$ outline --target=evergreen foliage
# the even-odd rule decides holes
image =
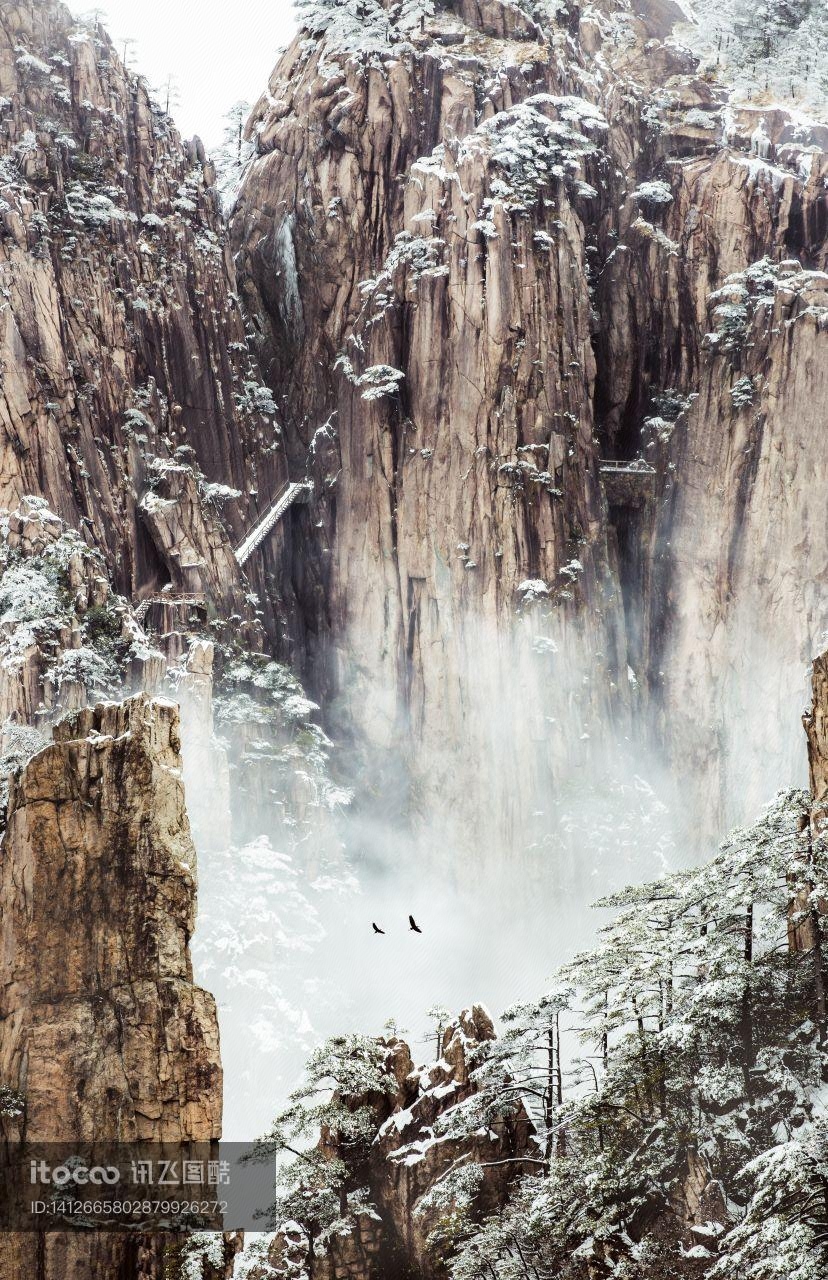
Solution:
[[[632,1278],[708,1275],[715,1280],[819,1280],[828,1268],[828,1124],[818,1105],[826,1064],[825,970],[821,910],[828,897],[828,858],[824,841],[811,835],[806,792],[781,793],[754,825],[734,831],[709,864],[669,873],[652,883],[629,888],[597,904],[615,912],[594,949],[567,963],[548,992],[505,1011],[501,1037],[475,1046],[468,1060],[473,1091],[435,1118],[434,1138],[474,1152],[476,1138],[510,1116],[532,1126],[530,1149],[502,1162],[513,1166],[508,1202],[495,1213],[483,1211],[481,1165],[455,1159],[422,1199],[417,1212],[437,1221],[429,1243],[453,1280],[581,1280],[601,1274]],[[378,1114],[370,1099],[393,1093],[386,1042],[351,1035],[327,1042],[310,1061],[307,1081],[258,1148],[261,1155],[292,1151],[278,1212],[300,1222],[318,1247],[355,1212],[373,1212],[364,1192],[368,1154],[378,1132]],[[434,1007],[435,1022],[441,1027],[447,1011]]]

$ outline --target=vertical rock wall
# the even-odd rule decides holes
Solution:
[[[289,454],[309,462],[317,481],[316,521],[302,547],[299,598],[304,618],[306,671],[332,722],[396,761],[423,805],[477,857],[491,842],[479,814],[496,811],[500,852],[534,843],[522,813],[544,811],[574,776],[601,776],[628,753],[631,709],[640,711],[654,756],[685,776],[695,835],[703,841],[750,813],[782,781],[797,781],[792,711],[805,689],[806,667],[823,628],[821,526],[811,495],[819,490],[825,343],[819,274],[827,258],[824,133],[779,110],[736,108],[672,36],[682,12],[668,3],[560,11],[544,19],[497,0],[484,6],[442,6],[417,29],[330,26],[308,24],[276,69],[249,125],[258,147],[231,221],[242,295],[259,325],[261,366],[282,403]],[[646,459],[658,475],[645,502],[616,505],[601,481],[600,460]],[[767,671],[778,728],[765,733],[761,754],[747,674]],[[746,273],[733,298],[720,292],[732,276]],[[761,282],[765,257],[772,263],[770,294]]]
[[[118,590],[132,597],[197,578],[223,616],[237,612],[255,637],[253,610],[231,549],[284,482],[287,472],[273,403],[250,352],[214,183],[215,174],[199,142],[183,143],[168,115],[150,99],[146,82],[126,72],[109,37],[96,21],[77,21],[58,0],[5,5],[0,33],[0,282],[5,300],[0,317],[0,505],[13,506],[27,493],[42,495],[57,514],[104,552]],[[248,569],[271,638],[286,645],[290,583],[274,573],[280,530]]]
[[[670,445],[667,493],[652,549],[661,597],[650,604],[651,685],[663,709],[662,734],[674,759],[687,773],[694,799],[712,834],[718,823],[733,825],[768,801],[782,784],[805,784],[797,720],[807,699],[810,662],[821,647],[828,624],[828,543],[821,509],[828,478],[821,440],[828,421],[828,275],[787,264],[767,268],[760,279],[735,274],[711,302],[707,345],[701,356],[698,397],[677,425]],[[756,698],[757,684],[765,691],[765,707]]]
[[[338,732],[356,731],[370,771],[385,772],[385,794],[420,814],[433,813],[442,845],[471,849],[494,863],[532,841],[531,818],[549,802],[549,781],[586,767],[599,720],[627,729],[629,705],[624,622],[599,479],[587,263],[596,188],[615,182],[604,149],[606,126],[563,27],[543,32],[515,6],[442,13],[421,32],[392,38],[386,54],[366,57],[334,43],[295,41],[252,115],[260,152],[244,184],[232,222],[243,293],[265,335],[260,354],[266,375],[282,392],[289,451],[309,458],[317,480],[317,526],[303,546],[307,673]]]
[[[221,1132],[221,1071],[214,999],[194,984],[188,947],[195,923],[195,857],[184,802],[177,709],[143,695],[120,704],[104,704],[77,713],[56,727],[54,743],[36,755],[12,784],[7,828],[0,851],[0,1081],[24,1099],[23,1130],[30,1141],[76,1143],[85,1147],[98,1141],[210,1142]],[[108,1278],[137,1255],[138,1243],[113,1237],[17,1236],[11,1246],[11,1277],[36,1275],[51,1280],[68,1275]]]

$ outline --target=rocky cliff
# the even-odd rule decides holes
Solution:
[[[58,0],[4,5],[0,33],[0,276],[4,296],[0,332],[2,464],[0,505],[9,507],[33,492],[107,557],[119,591],[128,597],[147,597],[165,584],[206,594],[223,619],[234,613],[246,618],[253,636],[255,616],[230,548],[282,484],[286,475],[274,405],[251,357],[214,187],[214,172],[199,142],[183,143],[169,117],[150,99],[146,82],[126,72],[106,32],[95,22],[78,22]],[[262,598],[262,617],[274,637],[280,629],[273,610],[288,584],[267,579],[261,557],[249,569]]]
[[[11,1137],[24,1136],[28,1142],[76,1144],[78,1155],[107,1141],[209,1142],[221,1136],[221,1080],[216,1003],[194,983],[188,945],[195,925],[195,859],[182,788],[178,713],[173,705],[142,695],[122,703],[103,704],[65,718],[55,731],[54,742],[35,755],[11,785],[7,827],[0,852],[0,1080],[20,1101],[19,1114],[4,1123]],[[47,1234],[12,1237],[9,1275],[110,1277],[124,1266],[131,1275],[151,1274],[162,1245],[137,1236],[128,1241],[112,1234]]]
[[[449,1022],[438,1038],[438,1060],[415,1068],[408,1044],[397,1038],[379,1041],[390,1083],[385,1092],[344,1088],[333,1098],[353,1114],[368,1110],[371,1150],[366,1160],[355,1160],[353,1133],[325,1124],[319,1146],[327,1161],[344,1163],[343,1210],[338,1221],[314,1242],[312,1214],[300,1222],[284,1222],[266,1244],[267,1252],[260,1269],[255,1261],[261,1242],[243,1255],[252,1280],[264,1280],[268,1276],[315,1280],[387,1280],[413,1276],[429,1280],[443,1275],[443,1252],[451,1250],[453,1226],[450,1195],[438,1189],[446,1176],[461,1166],[480,1177],[474,1187],[481,1213],[497,1212],[512,1178],[521,1170],[523,1157],[531,1164],[532,1124],[524,1108],[486,1117],[473,1141],[451,1134],[452,1115],[478,1091],[472,1076],[482,1048],[496,1038],[491,1017],[481,1005],[474,1005]]]
[[[423,806],[452,823],[445,800],[450,790],[458,827],[480,836],[478,794],[489,791],[511,844],[524,836],[522,808],[555,759],[580,756],[591,713],[624,715],[627,685],[621,602],[612,570],[597,464],[584,216],[591,181],[605,168],[606,122],[597,106],[580,96],[579,66],[563,58],[567,30],[541,30],[518,10],[497,5],[441,14],[409,32],[395,27],[365,46],[357,32],[294,42],[251,119],[260,154],[246,177],[232,221],[245,302],[261,320],[263,369],[281,390],[288,452],[311,460],[325,502],[316,553],[318,591],[302,596],[320,640],[307,654],[308,670],[341,724],[354,723],[373,748],[397,747]],[[512,750],[511,707],[534,699],[538,724],[569,698],[579,705],[575,716],[558,722],[558,742],[540,730],[535,758]],[[445,788],[460,742],[479,776],[474,788]],[[504,750],[493,754],[488,743],[493,713],[503,730]],[[523,597],[530,607],[523,635],[513,633],[512,622]],[[594,664],[599,677],[585,698],[581,678]]]
[[[804,690],[804,666],[823,627],[821,527],[810,502],[822,408],[822,303],[826,242],[824,129],[797,122],[789,112],[735,101],[674,37],[683,12],[669,2],[557,8],[502,3],[401,6],[390,1],[366,6],[306,4],[302,31],[280,62],[248,125],[256,149],[230,223],[243,297],[257,321],[261,365],[280,402],[289,457],[317,475],[321,527],[303,553],[302,607],[317,641],[305,651],[306,670],[337,723],[383,751],[398,741],[416,807],[439,815],[456,843],[488,849],[481,796],[497,796],[500,849],[538,844],[528,813],[547,811],[580,766],[600,774],[632,728],[681,768],[695,797],[717,795],[705,830],[711,833],[795,767],[795,741],[787,728],[765,740],[760,762],[746,675],[760,664],[774,671],[774,706],[788,725]],[[642,462],[625,492],[602,464]]]
[[[214,1003],[193,983],[194,861],[182,777],[199,846],[212,854],[205,969],[231,999],[237,985],[259,992],[262,1017],[235,1036],[233,1067],[257,1091],[266,1087],[274,1025],[307,1026],[285,953],[309,947],[321,929],[313,898],[334,888],[342,835],[332,815],[349,794],[328,775],[329,744],[296,677],[271,658],[292,658],[347,755],[368,818],[353,838],[368,855],[443,868],[478,887],[488,873],[535,902],[546,925],[552,885],[579,874],[624,879],[620,861],[665,865],[652,812],[628,807],[664,761],[702,844],[802,771],[793,731],[809,661],[827,624],[823,454],[828,307],[827,130],[784,105],[740,100],[681,43],[683,12],[669,0],[604,0],[590,7],[499,0],[303,0],[300,33],[279,63],[247,126],[255,151],[226,230],[203,146],[184,142],[95,21],[76,22],[58,2],[3,4],[0,41],[0,713],[7,826],[0,857],[0,1079],[32,1136],[214,1138],[220,1125],[220,1073]],[[478,1008],[444,1038],[438,1064],[417,1074],[405,1044],[393,1043],[394,1090],[361,1101],[374,1109],[376,1147],[345,1191],[357,1199],[366,1185],[379,1213],[355,1212],[312,1261],[314,1280],[440,1272],[424,1242],[441,1220],[430,1194],[451,1158],[483,1165],[487,1209],[508,1197],[496,1160],[521,1161],[527,1137],[502,1119],[465,1146],[441,1131],[454,1102],[472,1097],[468,1061],[492,1031]],[[41,1247],[38,1275],[152,1274],[159,1247],[52,1239]],[[290,508],[242,570],[233,550],[289,479],[312,478],[313,501]],[[310,1242],[290,1223],[270,1246],[269,1267],[302,1275]],[[825,800],[823,685],[809,721],[814,803]],[[673,1219],[702,1215],[702,1173],[691,1164]],[[814,952],[820,925],[791,912],[790,937],[796,952]],[[348,1153],[331,1130],[320,1148],[334,1163]],[[30,1242],[20,1242],[15,1275],[32,1273]],[[811,856],[822,833],[819,807],[810,817]],[[814,878],[796,903],[811,910]]]
[[[826,343],[828,339],[828,278],[823,271],[826,250],[823,187],[824,155],[810,155],[812,179],[797,184],[786,171],[757,171],[754,190],[764,205],[773,190],[777,224],[760,247],[768,257],[709,281],[718,286],[708,297],[697,380],[686,385],[695,398],[679,417],[666,450],[665,500],[649,545],[654,584],[646,600],[649,611],[650,679],[673,758],[683,760],[689,772],[718,797],[716,811],[731,823],[770,797],[780,780],[803,782],[797,740],[789,728],[807,695],[807,666],[820,647],[826,621],[823,584],[828,563],[822,522],[815,517],[814,496],[825,482],[819,440],[824,420]],[[753,696],[758,672],[770,690],[779,729],[770,733]],[[804,222],[804,242],[789,235],[786,191],[812,210]]]

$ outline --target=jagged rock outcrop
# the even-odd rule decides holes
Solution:
[[[123,703],[103,704],[71,714],[54,729],[55,742],[36,754],[10,786],[8,821],[2,849],[2,1071],[4,1083],[25,1095],[27,1134],[90,1141],[96,1134],[153,1140],[212,1139],[220,1135],[220,1074],[215,1008],[211,997],[194,986],[188,948],[195,920],[195,856],[187,818],[181,772],[178,714],[175,705],[140,695]]]
[[[103,551],[123,595],[143,594],[178,579],[184,565],[197,565],[223,612],[241,612],[255,636],[254,617],[230,549],[284,480],[285,472],[274,408],[249,352],[210,165],[199,142],[183,144],[168,116],[150,99],[146,83],[126,71],[101,25],[76,20],[58,0],[26,0],[4,6],[0,45],[0,273],[5,301],[0,322],[0,429],[3,439],[0,504],[12,506],[26,493],[39,493],[72,528],[84,527],[87,540]],[[286,581],[264,583],[275,563],[267,546],[247,574],[261,594],[265,623],[274,638],[286,630],[272,606],[291,591]],[[184,490],[160,495],[178,510],[160,525],[148,494],[157,488],[158,469],[174,460],[192,471]],[[229,496],[221,522],[204,509],[217,485]]]
[[[163,655],[149,643],[125,599],[112,591],[108,568],[100,553],[92,549],[49,508],[44,499],[28,496],[11,512],[0,513],[0,717],[2,749],[0,769],[5,776],[41,743],[40,734],[63,712],[85,706],[90,697],[112,694],[119,689],[156,691],[166,670]]]
[[[477,1201],[480,1214],[496,1212],[510,1179],[520,1170],[519,1156],[530,1153],[531,1121],[521,1106],[514,1115],[498,1120],[478,1134],[472,1150],[465,1141],[435,1135],[434,1123],[476,1090],[470,1076],[478,1047],[496,1036],[490,1014],[479,1004],[462,1012],[443,1032],[440,1059],[420,1072],[413,1070],[407,1075],[398,1102],[379,1130],[373,1172],[373,1185],[383,1222],[396,1238],[398,1251],[423,1278],[442,1274],[439,1261],[429,1243],[429,1236],[445,1217],[447,1206],[443,1203],[422,1203],[444,1173],[458,1161],[474,1162],[484,1169]]]
[[[269,1242],[268,1260],[278,1277],[308,1277],[312,1280],[388,1280],[391,1276],[435,1280],[445,1274],[439,1252],[428,1239],[438,1225],[445,1227],[451,1205],[441,1197],[427,1198],[450,1167],[469,1162],[484,1166],[476,1200],[481,1214],[497,1211],[510,1181],[521,1168],[520,1157],[529,1154],[532,1127],[524,1108],[482,1127],[472,1143],[435,1130],[435,1124],[449,1120],[451,1111],[475,1093],[476,1087],[470,1076],[479,1047],[496,1037],[492,1021],[484,1007],[475,1005],[461,1013],[442,1033],[438,1061],[415,1069],[408,1044],[396,1038],[387,1042],[387,1063],[398,1085],[396,1095],[349,1099],[349,1107],[370,1106],[377,1131],[366,1175],[368,1196],[376,1211],[356,1214],[310,1256],[307,1233],[301,1223],[285,1223]],[[323,1133],[322,1142],[329,1157],[349,1161],[347,1142],[341,1151],[331,1136]]]
[[[201,594],[210,604],[214,613],[223,620],[239,620],[248,612],[239,579],[238,569],[224,526],[199,491],[197,479],[191,467],[167,461],[154,460],[148,478],[148,486],[139,503],[140,516],[160,556],[170,571],[170,592]]]
[[[701,840],[741,816],[796,767],[793,738],[780,728],[760,770],[749,730],[722,728],[722,683],[734,671],[779,662],[773,705],[781,723],[803,690],[802,666],[822,630],[820,537],[800,459],[820,436],[824,332],[810,301],[826,258],[825,132],[785,113],[735,104],[673,36],[684,14],[673,4],[570,6],[552,16],[514,4],[447,5],[406,27],[391,0],[357,23],[346,0],[304,8],[305,27],[277,67],[248,127],[257,147],[231,219],[242,293],[261,330],[261,365],[279,400],[292,464],[308,461],[317,479],[319,523],[304,545],[300,602],[309,626],[305,669],[334,724],[386,753],[393,747],[423,811],[439,813],[450,844],[485,852],[493,837],[480,823],[484,795],[501,816],[498,845],[515,849],[538,843],[531,821],[580,769],[599,775],[630,733],[629,708],[645,712],[643,732],[690,776],[690,791],[708,802]],[[780,273],[778,312],[748,318],[743,370],[705,341],[724,281],[768,256]],[[606,502],[599,459],[629,460],[641,453],[652,460],[659,482],[640,504]],[[782,621],[800,612],[792,647]],[[500,731],[495,745],[487,731],[494,704]],[[783,475],[784,518],[775,519]],[[514,625],[529,596],[530,619]]]
[[[188,945],[195,923],[195,859],[182,786],[178,713],[174,705],[141,695],[121,704],[103,704],[71,714],[54,729],[54,743],[36,754],[11,785],[7,828],[0,849],[0,1081],[23,1099],[23,1115],[11,1124],[32,1142],[72,1142],[81,1152],[108,1141],[209,1142],[221,1136],[221,1080],[216,1003],[194,983]],[[139,1240],[77,1235],[20,1236],[12,1244],[11,1276],[30,1275],[41,1250],[37,1273],[50,1279],[72,1273],[107,1280],[132,1259],[137,1276]]]

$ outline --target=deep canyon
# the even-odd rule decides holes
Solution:
[[[622,1161],[600,1111],[585,1122],[583,1074],[566,1113],[563,1071],[576,1072],[578,1017],[561,994],[529,1018],[549,1053],[542,1105],[510,1097],[517,1067],[499,1056],[511,1033],[486,1011],[535,1000],[551,972],[584,949],[627,908],[669,932],[687,915],[620,892],[653,880],[701,915],[682,957],[708,936],[706,864],[714,857],[750,923],[740,967],[781,952],[757,940],[778,903],[720,840],[773,804],[745,865],[778,868],[785,973],[813,963],[816,985],[787,992],[801,1022],[753,1026],[753,1000],[773,1009],[778,976],[748,977],[732,1008],[742,1091],[710,1103],[710,1114],[736,1117],[745,1160],[817,1123],[823,1041],[821,866],[826,744],[828,308],[828,143],[817,5],[768,5],[758,35],[738,2],[682,7],[670,0],[302,0],[297,28],[229,156],[184,139],[95,18],[78,19],[58,0],[0,0],[0,947],[0,1133],[5,1141],[250,1142],[268,1129],[324,1037],[348,1036],[365,1078],[349,1090],[325,1058],[330,1101],[304,1157],[335,1208],[283,1215],[268,1235],[9,1231],[0,1247],[3,1280],[137,1277],[362,1280],[729,1277],[756,1260],[742,1237],[761,1206],[703,1126],[625,1206],[574,1224],[554,1173],[595,1142]],[[663,1142],[671,1096],[663,1044],[687,1054],[696,1011],[670,1033],[682,979],[661,953],[628,999],[646,1088],[621,1073],[625,1021],[607,1022],[591,1073],[658,1118],[642,1149]],[[538,1220],[533,1161],[557,1207],[535,1239],[490,1240],[487,1224]],[[819,1278],[820,1227],[807,1219],[815,1270],[761,1269],[743,1275]],[[701,957],[692,973],[707,982],[718,961]],[[364,1125],[349,1144],[342,1108]],[[454,1166],[480,1171],[461,1187]]]

